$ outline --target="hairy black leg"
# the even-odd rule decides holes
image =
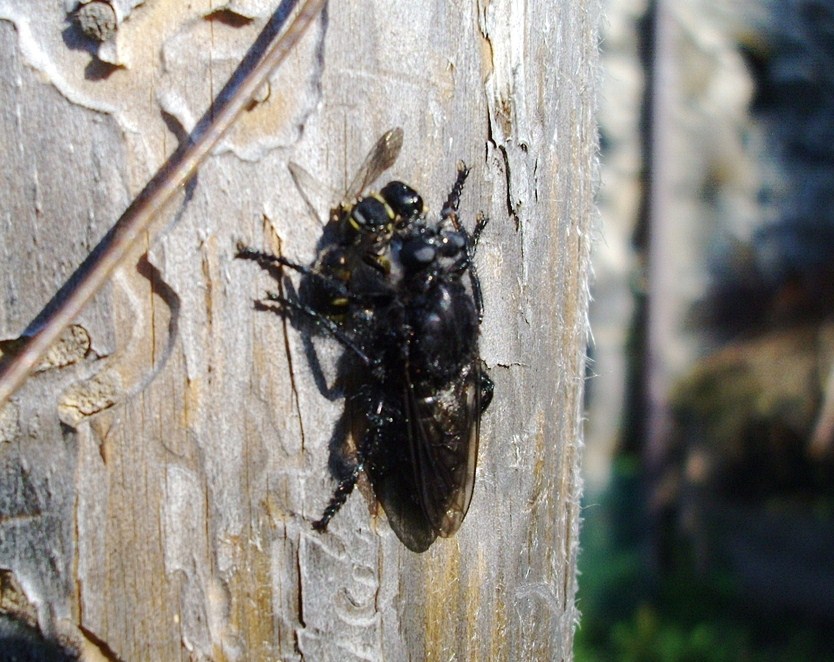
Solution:
[[[379,458],[379,447],[382,442],[380,436],[386,425],[390,425],[390,416],[383,412],[384,405],[382,396],[362,390],[359,398],[366,409],[366,419],[367,425],[356,453],[356,462],[353,466],[351,472],[339,482],[320,520],[313,523],[313,528],[320,531],[324,530],[329,522],[344,504],[354,488],[360,473],[365,471],[368,458]]]
[[[335,297],[347,298],[351,296],[342,281],[320,273],[309,267],[291,261],[286,258],[246,247],[240,244],[238,246],[237,258],[256,262],[261,268],[270,273],[275,279],[279,281],[282,267],[287,267],[307,277],[320,282],[327,287],[332,289]]]
[[[475,255],[482,232],[488,222],[487,218],[483,213],[479,213],[477,219],[476,226],[471,236],[463,226],[459,226],[459,232],[464,236],[465,244],[465,257],[455,264],[454,268],[457,273],[461,274],[465,271],[468,271],[472,289],[473,298],[477,309],[479,322],[483,320],[484,307],[482,290],[475,260]]]
[[[379,301],[387,299],[391,295],[387,291],[371,293],[363,296],[352,291],[348,287],[341,279],[322,273],[314,269],[291,261],[283,257],[239,245],[236,258],[254,261],[277,280],[281,279],[281,267],[287,267],[319,283],[327,289],[332,300],[342,299],[352,304],[375,307],[379,305]]]
[[[379,411],[381,404],[374,406],[365,400],[369,395],[361,388],[360,400],[372,410],[366,413],[368,426],[364,433],[356,453],[356,458],[349,474],[339,481],[328,504],[319,520],[313,523],[313,528],[319,531],[324,531],[331,520],[344,504],[356,485],[360,473],[365,470],[366,458],[372,452],[371,448],[375,442],[378,431],[381,425]]]
[[[355,487],[359,475],[363,469],[363,464],[359,461],[353,468],[349,474],[339,482],[328,504],[324,510],[320,519],[312,523],[313,529],[321,532],[325,531],[330,521],[341,508]]]
[[[456,230],[460,230],[461,226],[456,214],[460,204],[460,199],[465,181],[469,173],[469,169],[462,160],[457,163],[457,176],[449,195],[441,210],[441,220],[450,219]]]
[[[485,364],[481,361],[480,372],[480,413],[483,413],[487,409],[493,398],[494,390],[494,383],[485,373]]]
[[[474,299],[480,323],[483,319],[484,308],[482,291],[474,259],[481,234],[488,220],[481,212],[478,216],[476,227],[471,235],[460,222],[457,213],[464,184],[470,171],[463,161],[457,163],[457,176],[449,195],[442,208],[441,215],[442,220],[450,219],[456,231],[460,232],[465,237],[466,253],[466,258],[459,268],[461,272],[468,269]]]
[[[375,367],[375,363],[370,359],[361,347],[334,322],[308,305],[296,300],[287,298],[272,292],[267,292],[267,301],[280,305],[272,306],[261,301],[254,302],[256,309],[274,312],[281,314],[284,308],[289,308],[305,315],[320,329],[328,333],[347,349],[351,351],[366,367],[371,368]]]
[[[306,276],[316,276],[318,275],[309,268],[289,260],[283,257],[260,251],[238,244],[236,258],[254,261],[265,270],[275,275],[275,271],[279,271],[283,266],[294,270]]]
[[[488,223],[489,219],[485,216],[483,212],[479,212],[476,219],[476,226],[472,234],[472,248],[473,256],[477,249],[482,232]]]
[[[469,273],[473,296],[478,314],[479,323],[483,321],[484,307],[483,296],[480,282],[474,258],[482,232],[488,222],[487,218],[482,212],[478,214],[476,226],[471,237],[467,235],[466,247]]]

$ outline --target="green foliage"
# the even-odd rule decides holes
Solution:
[[[634,614],[631,621],[618,623],[612,628],[611,641],[619,659],[625,662],[677,660],[683,662],[710,660],[717,662],[733,662],[745,659],[748,647],[744,632],[725,630],[713,623],[698,623],[691,627],[663,619],[653,606],[641,605]]]
[[[666,560],[664,573],[651,571],[646,519],[642,505],[640,476],[636,464],[621,461],[616,465],[609,493],[585,506],[579,567],[581,572],[578,605],[583,614],[575,642],[575,659],[579,662],[613,661],[634,662],[792,662],[796,660],[834,660],[834,635],[797,615],[766,616],[749,609],[748,602],[732,577],[717,570],[697,572],[689,549],[683,543],[676,545],[671,558]]]

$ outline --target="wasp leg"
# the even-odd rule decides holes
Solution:
[[[317,531],[321,532],[325,531],[330,521],[341,508],[355,487],[359,475],[363,469],[362,463],[357,463],[348,475],[339,482],[333,494],[320,519],[312,523],[312,528]]]

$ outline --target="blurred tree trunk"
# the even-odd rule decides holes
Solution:
[[[596,166],[595,110],[598,2],[367,2],[332,3],[297,49],[134,257],[88,307],[63,342],[0,413],[0,635],[7,643],[24,630],[96,659],[565,659],[571,657],[575,606],[582,403],[586,333],[589,237]],[[339,347],[323,338],[311,346],[295,328],[251,306],[273,284],[253,266],[233,260],[237,240],[309,262],[325,215],[375,139],[393,125],[405,128],[405,146],[390,175],[412,182],[436,211],[449,190],[458,158],[473,166],[461,207],[469,224],[480,209],[491,217],[477,257],[487,305],[481,342],[496,398],[484,417],[473,506],[460,532],[419,556],[403,548],[361,485],[323,536],[310,529],[334,489],[327,456],[343,402],[325,395]],[[0,339],[15,338],[65,280],[205,110],[274,9],[271,2],[235,0],[217,11],[210,2],[114,2],[87,31],[110,38],[99,47],[60,11],[67,6],[0,2],[0,147],[4,156],[0,169]],[[286,169],[291,159],[335,192],[305,201]]]

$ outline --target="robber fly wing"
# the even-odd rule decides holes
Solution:
[[[399,156],[403,143],[403,130],[399,127],[391,129],[382,135],[370,151],[348,187],[345,197],[348,201],[358,196],[374,181],[384,172],[392,166]]]
[[[459,528],[468,510],[472,498],[478,449],[481,407],[480,364],[474,361],[460,378],[434,393],[432,397],[418,398],[411,386],[408,395],[409,443],[417,488],[426,517],[435,531],[442,537],[449,537]]]
[[[358,399],[349,399],[349,408],[360,406],[353,418],[353,437],[361,440],[366,453],[365,464],[375,495],[385,512],[390,525],[395,534],[408,549],[418,553],[427,550],[438,536],[435,529],[426,517],[416,481],[417,475],[412,464],[412,457],[408,450],[408,432],[404,422],[406,401],[405,384],[400,384],[402,391],[396,386],[361,390]],[[372,423],[366,419],[367,410],[376,412]]]

